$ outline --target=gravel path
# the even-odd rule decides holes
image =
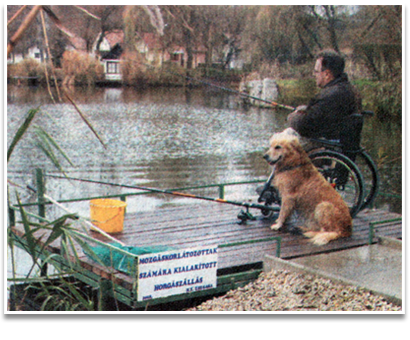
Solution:
[[[332,282],[326,279],[307,274],[299,274],[287,271],[272,271],[268,273],[262,272],[258,279],[241,288],[230,291],[224,296],[209,300],[194,308],[187,309],[187,311],[402,311],[401,306],[387,302],[383,297],[375,295],[364,289]]]

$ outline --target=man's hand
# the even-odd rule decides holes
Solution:
[[[306,110],[307,106],[305,105],[301,105],[297,107],[296,110],[289,114],[287,118],[287,121],[290,122],[297,117],[302,116],[300,115],[306,114]]]

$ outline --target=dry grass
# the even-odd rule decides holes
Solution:
[[[95,82],[104,78],[104,69],[102,64],[95,58],[87,54],[74,51],[67,51],[63,53],[62,65],[63,71],[66,77],[73,79],[75,84],[84,85],[91,85],[95,83]]]

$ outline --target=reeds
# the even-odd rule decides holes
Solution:
[[[107,245],[88,236],[86,228],[82,226],[83,221],[77,214],[66,214],[50,222],[43,218],[38,222],[31,221],[35,215],[27,212],[22,205],[18,194],[16,193],[17,205],[21,218],[22,229],[18,238],[13,230],[14,226],[9,226],[7,230],[8,244],[10,251],[13,271],[12,276],[8,281],[25,284],[25,294],[17,294],[17,287],[13,286],[12,297],[14,308],[24,308],[25,300],[36,301],[42,311],[91,311],[102,308],[102,304],[96,301],[95,296],[91,291],[87,293],[81,287],[81,282],[73,280],[68,279],[83,270],[80,263],[80,251],[87,254],[92,260],[101,266],[107,268],[107,272],[112,275],[114,271],[113,264],[107,266],[94,251],[92,243],[108,248],[109,254],[108,258],[113,259],[113,251],[121,252],[121,250],[111,245]],[[14,252],[16,246],[24,250],[31,258],[33,264],[23,278],[16,278]],[[60,252],[50,252],[49,247],[58,244],[60,245]],[[49,264],[53,266],[54,274],[49,275],[44,268]],[[130,253],[124,252],[125,257]],[[100,288],[99,295],[103,294]],[[118,303],[114,298],[114,304]],[[43,233],[43,237],[38,235]]]
[[[80,266],[78,265],[79,257],[76,244],[89,253],[93,253],[88,244],[83,238],[87,237],[85,233],[81,233],[78,228],[71,227],[71,223],[78,221],[78,216],[74,214],[67,214],[53,221],[49,222],[40,216],[34,217],[42,222],[34,222],[29,218],[34,216],[28,212],[22,207],[19,195],[16,188],[16,205],[12,206],[9,191],[9,185],[23,189],[27,189],[8,181],[8,210],[12,217],[17,206],[21,217],[19,223],[23,225],[23,231],[24,235],[20,238],[16,237],[13,231],[16,223],[15,219],[11,217],[7,230],[7,243],[10,250],[12,266],[12,278],[8,279],[14,283],[21,282],[28,284],[41,283],[37,287],[38,297],[43,300],[41,309],[46,310],[93,310],[94,304],[77,290],[75,286],[65,281],[64,277],[79,271]],[[35,144],[52,162],[59,170],[64,171],[57,156],[61,156],[72,165],[70,160],[51,135],[39,126],[34,126],[34,132],[37,140]],[[7,161],[9,161],[17,145],[23,138],[40,111],[40,108],[30,109],[25,119],[17,130],[11,142],[7,152]],[[32,260],[32,266],[24,278],[17,278],[14,251],[16,244],[30,255]],[[61,263],[65,261],[69,266],[57,267],[57,274],[50,276],[32,278],[31,274],[41,272],[47,263]],[[62,252],[58,254],[47,253],[47,247],[55,242],[60,242]],[[47,237],[37,238],[36,232],[47,231]],[[55,287],[50,278],[60,278],[59,284]],[[25,294],[18,299],[25,299]],[[13,305],[19,305],[18,301]],[[92,131],[92,126],[88,125]],[[94,258],[98,261],[98,256]]]

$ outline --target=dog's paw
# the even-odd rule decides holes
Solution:
[[[311,231],[307,231],[303,232],[303,235],[308,238],[314,238],[317,234],[317,232]]]
[[[310,239],[310,240],[314,245],[321,246],[326,244],[333,240],[334,240],[340,237],[340,236],[338,233],[334,232],[320,232]]]
[[[278,223],[271,225],[270,229],[273,230],[279,230],[282,226],[282,224]]]
[[[317,246],[321,246],[326,244],[329,243],[329,240],[321,235],[317,235],[314,237],[310,239],[312,240],[310,240],[313,244]]]

